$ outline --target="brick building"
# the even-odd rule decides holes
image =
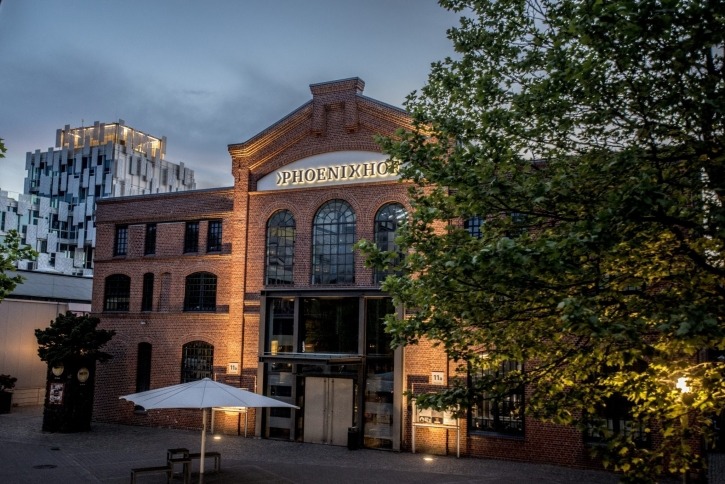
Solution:
[[[93,305],[104,326],[118,331],[108,349],[116,358],[98,368],[95,419],[143,425],[199,426],[199,412],[165,411],[146,413],[117,398],[121,395],[208,376],[298,405],[301,410],[267,409],[249,410],[247,430],[261,437],[343,445],[353,436],[365,447],[456,454],[489,457],[588,466],[583,436],[574,430],[540,423],[522,414],[523,391],[491,405],[484,402],[460,420],[416,409],[404,391],[424,392],[446,384],[454,371],[444,352],[427,342],[393,351],[383,330],[383,315],[398,310],[378,286],[385,275],[365,267],[362,256],[351,249],[355,240],[372,240],[393,250],[395,231],[410,209],[406,185],[389,172],[374,137],[410,127],[410,118],[404,111],[361,95],[365,84],[356,78],[311,85],[312,100],[246,142],[229,145],[235,187],[99,200]],[[241,421],[236,414],[215,411],[216,431],[235,433]]]

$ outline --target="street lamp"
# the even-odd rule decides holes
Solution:
[[[683,394],[688,393],[689,393],[691,389],[690,389],[687,378],[685,377],[679,377],[676,384],[676,388],[678,388]]]
[[[683,376],[684,377],[679,377],[676,383],[676,388],[680,390],[683,407],[686,407],[686,396],[691,390],[687,378]],[[681,423],[681,447],[684,451],[685,446],[686,433],[689,423],[688,414],[686,410],[685,410],[680,417]],[[686,469],[683,472],[683,484],[687,484],[688,480],[688,473]]]

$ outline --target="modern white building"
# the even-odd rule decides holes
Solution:
[[[40,253],[37,261],[24,261],[19,264],[20,269],[84,276],[92,276],[95,241],[95,200],[103,198],[182,191],[196,188],[194,172],[182,164],[165,161],[166,137],[155,137],[125,125],[123,120],[109,124],[97,122],[88,127],[72,128],[68,125],[56,132],[55,148],[27,153],[24,192],[15,199],[7,192],[0,191],[0,238],[11,229],[22,234],[24,242]]]

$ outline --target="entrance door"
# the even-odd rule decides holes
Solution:
[[[348,427],[352,426],[353,416],[353,383],[352,379],[312,377],[306,377],[305,382],[304,425],[304,442],[315,443],[320,443],[343,446],[347,444],[347,437]]]

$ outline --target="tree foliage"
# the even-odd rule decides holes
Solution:
[[[64,314],[59,314],[57,318],[51,322],[49,327],[43,330],[35,329],[35,335],[39,345],[38,353],[42,361],[46,361],[52,366],[59,363],[66,363],[88,358],[103,362],[113,357],[100,349],[116,335],[114,330],[107,330],[97,329],[100,319],[87,315],[77,316],[69,311]]]
[[[16,270],[16,263],[21,260],[28,259],[34,259],[38,254],[28,246],[20,246],[21,239],[16,230],[10,230],[4,237],[0,237],[0,302],[13,291],[18,284],[22,283],[22,277],[18,275],[12,276],[8,276],[5,272]],[[5,157],[6,148],[1,137],[0,140],[0,159]]]
[[[22,283],[23,279],[20,275],[9,276],[6,271],[16,271],[16,263],[21,260],[31,260],[37,257],[37,253],[28,246],[21,246],[21,239],[17,231],[11,230],[6,233],[0,242],[0,302],[13,291],[17,285]]]
[[[466,371],[508,360],[525,361],[525,371],[502,382],[494,378],[475,380],[469,385],[463,377],[449,390],[420,398],[427,406],[466,408],[477,391],[527,383],[527,415],[584,428],[598,425],[597,415],[614,396],[626,399],[633,419],[643,423],[651,445],[639,446],[632,435],[607,433],[607,447],[598,447],[604,460],[632,480],[649,480],[661,473],[676,473],[700,467],[699,437],[711,438],[712,417],[722,414],[725,404],[724,361],[707,361],[706,355],[725,351],[725,229],[724,80],[723,63],[725,3],[709,1],[441,0],[442,6],[462,13],[460,25],[448,31],[458,56],[434,64],[426,85],[405,103],[417,123],[415,131],[380,141],[405,179],[414,182],[411,192],[413,214],[398,241],[407,255],[400,269],[407,275],[388,278],[383,287],[416,312],[405,319],[388,318],[395,345],[414,344],[424,337],[437,342]],[[481,237],[471,237],[461,222],[476,216],[483,220]],[[395,259],[362,242],[372,265]],[[674,384],[683,377],[691,389],[684,395]]]

